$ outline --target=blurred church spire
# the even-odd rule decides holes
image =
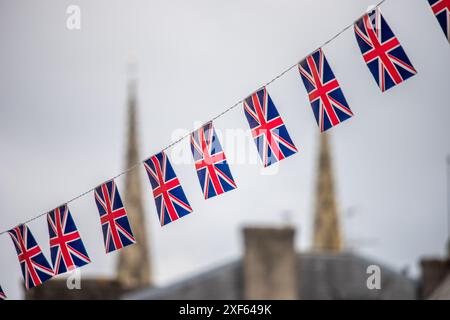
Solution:
[[[120,251],[117,268],[117,277],[121,284],[124,288],[133,289],[148,286],[152,284],[150,257],[150,251],[148,247],[144,205],[142,197],[142,188],[139,169],[129,171],[125,179],[124,202],[136,240],[136,244],[125,248]],[[137,90],[136,63],[130,63],[128,67],[128,126],[126,149],[126,162],[125,167],[130,168],[140,161],[137,121]]]
[[[317,183],[316,188],[316,203],[314,221],[313,248],[315,251],[330,252],[340,252],[343,247],[343,243],[337,206],[335,190],[330,147],[327,133],[320,134],[320,145]]]

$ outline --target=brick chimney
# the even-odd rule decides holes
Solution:
[[[244,257],[244,299],[298,299],[298,292],[297,288],[298,284],[297,277],[296,254],[294,244],[295,229],[291,227],[273,228],[247,227],[243,229],[245,250]]]

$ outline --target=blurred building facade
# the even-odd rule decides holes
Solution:
[[[425,258],[421,260],[422,277],[418,282],[379,263],[352,252],[346,251],[339,213],[339,203],[336,195],[330,137],[326,134],[321,134],[318,155],[312,245],[310,252],[298,252],[295,247],[296,228],[292,226],[276,228],[252,226],[244,227],[242,231],[243,257],[239,259],[164,287],[153,286],[150,250],[146,225],[140,176],[137,170],[131,170],[125,179],[124,200],[137,244],[125,248],[119,251],[115,278],[82,278],[82,290],[68,290],[65,279],[54,279],[25,293],[26,299],[194,299],[338,299],[450,299],[450,245],[448,255],[442,258]],[[133,75],[129,80],[127,105],[128,111],[126,157],[126,168],[131,167],[140,161],[137,122],[137,84]],[[371,289],[367,287],[368,274],[366,269],[373,264],[381,268],[381,289]]]
[[[125,294],[124,299],[160,300],[173,299],[189,300],[230,299],[299,299],[314,300],[377,299],[417,299],[417,286],[415,281],[379,263],[351,253],[315,252],[300,253],[295,251],[294,246],[295,229],[291,227],[273,228],[248,227],[243,230],[244,244],[244,257],[237,260],[164,287],[149,288]],[[371,265],[378,265],[381,270],[381,290],[370,290],[367,286],[367,267]]]
[[[318,174],[316,184],[316,201],[314,221],[313,246],[311,252],[298,253],[295,248],[295,237],[296,229],[292,226],[273,228],[252,226],[243,228],[243,257],[230,263],[164,287],[156,287],[152,285],[150,256],[147,239],[147,234],[140,179],[138,173],[130,172],[126,179],[125,203],[137,241],[135,245],[122,249],[119,253],[116,278],[104,279],[82,279],[82,290],[68,290],[65,279],[54,279],[41,286],[26,292],[26,298],[32,299],[232,299],[417,299],[417,285],[415,281],[380,264],[344,250],[343,238],[339,220],[338,205],[335,192],[329,139],[327,135],[321,134],[318,161]],[[139,161],[136,117],[137,107],[135,79],[129,82],[128,115],[127,168]],[[378,265],[382,271],[381,290],[370,290],[367,286],[367,268],[371,265]]]
[[[316,205],[314,221],[313,247],[311,252],[297,252],[294,243],[296,229],[292,226],[273,228],[251,226],[243,229],[243,257],[227,264],[164,287],[143,289],[128,293],[122,298],[129,299],[206,299],[339,299],[416,299],[418,290],[416,281],[379,263],[344,250],[343,238],[339,220],[338,206],[335,192],[329,138],[325,133],[320,136],[320,147],[318,159],[318,172],[316,192]],[[368,274],[366,269],[373,264],[381,268],[381,289],[369,289],[367,285]]]

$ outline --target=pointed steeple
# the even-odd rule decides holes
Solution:
[[[137,243],[121,250],[119,256],[117,268],[117,275],[118,279],[124,288],[133,289],[152,285],[150,257],[150,251],[148,246],[145,214],[144,205],[142,197],[142,187],[140,173],[139,169],[133,169],[126,176],[124,195],[124,203],[128,213],[132,229]],[[129,66],[128,103],[128,129],[126,163],[126,168],[131,167],[140,161],[137,125],[137,100],[136,96],[137,86],[135,75],[135,64]]]
[[[327,133],[322,133],[320,139],[320,147],[318,171],[316,190],[316,202],[314,222],[313,248],[315,251],[330,252],[338,252],[342,250],[343,244],[336,199],[330,149]]]

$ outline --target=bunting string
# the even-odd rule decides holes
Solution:
[[[364,13],[357,19],[343,28],[343,29],[334,35],[317,48],[294,64],[285,69],[280,73],[254,91],[254,93],[259,91],[270,85],[282,77],[287,73],[299,65],[299,63],[318,50],[329,44],[354,25],[363,17],[368,13]],[[210,123],[223,116],[245,102],[247,98],[253,95],[253,93],[246,98],[241,99],[204,123],[201,127],[202,127]],[[162,152],[169,149],[192,135],[197,130],[193,130],[167,145],[161,149]],[[112,177],[110,180],[114,180],[134,170],[142,164],[146,160],[142,160]],[[68,204],[77,200],[95,191],[96,187],[94,187],[74,197],[65,203]],[[34,216],[20,224],[26,224],[35,220],[49,213],[47,212]],[[382,0],[370,8],[372,10],[381,6],[386,0]],[[0,235],[7,233],[10,229],[0,232]]]
[[[317,48],[294,64],[285,69],[280,73],[254,91],[254,93],[270,85],[281,78],[287,73],[296,67],[298,64],[312,53],[327,45],[339,37],[339,36],[350,28],[367,13],[364,13],[354,21],[346,26],[341,30],[330,38]],[[201,127],[223,116],[229,112],[233,110],[244,102],[247,98],[243,98],[238,101],[204,123]],[[110,180],[114,180],[134,170],[142,164],[146,160],[142,160],[112,177]],[[197,130],[193,130],[176,140],[162,148],[161,151],[165,151],[189,137]],[[65,203],[68,204],[77,200],[95,191],[96,187],[94,187],[74,197]],[[25,221],[20,224],[26,224],[35,220],[47,214],[49,212],[45,212],[35,216]],[[381,0],[375,5],[370,8],[372,10],[381,6],[386,0]],[[7,233],[9,229],[0,232],[0,235]],[[249,95],[250,97],[253,93]]]
[[[115,180],[142,165],[147,173],[152,189],[159,220],[163,226],[189,214],[193,211],[176,174],[165,151],[190,137],[190,144],[195,167],[205,200],[238,188],[228,165],[224,151],[214,129],[213,122],[242,104],[245,116],[262,163],[266,167],[293,155],[298,151],[290,136],[282,118],[266,88],[297,66],[319,129],[323,132],[351,118],[353,114],[336,77],[322,49],[352,27],[363,59],[379,88],[383,92],[416,75],[417,71],[412,64],[400,42],[378,8],[387,0],[382,0],[371,6],[356,20],[349,24],[295,64],[290,66],[247,96],[222,111],[200,126],[168,144],[157,153],[127,168],[101,184],[74,197],[55,209],[35,216],[25,221],[14,228],[2,231],[0,235],[9,233],[16,249],[27,289],[37,286],[57,275],[90,263],[90,259],[68,207],[69,204],[93,192],[99,214],[106,253],[121,249],[136,242]],[[46,259],[27,224],[43,216],[47,216],[50,243],[51,265]],[[449,30],[446,26],[450,23],[450,9],[447,0],[428,0],[431,8],[450,43]],[[0,285],[0,300],[6,298]]]
[[[330,38],[309,54],[304,57],[294,64],[285,69],[280,73],[254,91],[254,93],[270,85],[282,77],[297,66],[302,61],[312,53],[324,47],[339,37],[343,33],[353,26],[358,21],[368,13],[366,12],[357,19],[343,28],[337,33]],[[204,123],[201,127],[202,127],[212,122],[230,112],[243,103],[249,97],[241,99]],[[146,160],[142,160],[112,177],[110,180],[114,180],[134,170],[142,164]],[[162,148],[161,151],[163,152],[191,136],[196,130],[193,130],[176,140]],[[95,191],[96,187],[94,187],[74,197],[66,202],[64,203],[67,204],[73,202]],[[48,214],[48,212],[44,212],[25,221],[20,224],[26,224],[40,218],[41,217]],[[369,9],[373,10],[381,6],[386,0],[382,0]],[[0,232],[0,235],[7,233],[9,229]]]

